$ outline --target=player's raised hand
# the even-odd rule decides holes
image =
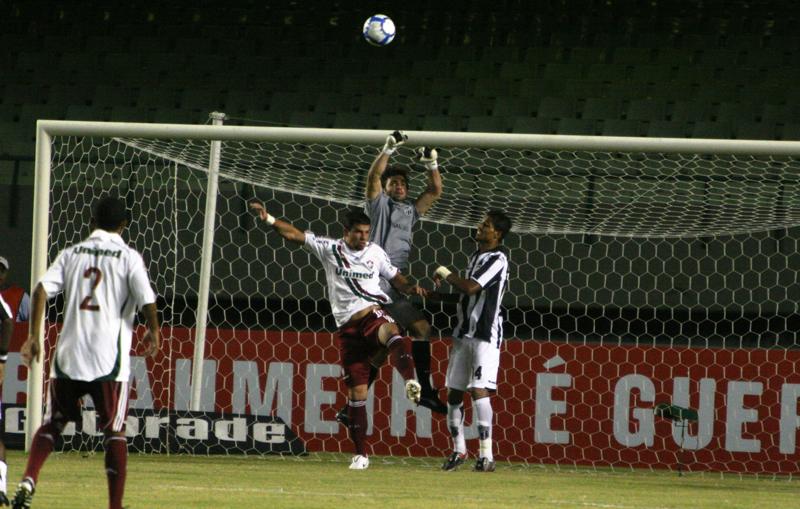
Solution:
[[[250,202],[249,207],[251,211],[255,212],[259,219],[263,221],[266,220],[266,217],[268,214],[263,204],[258,202]]]
[[[432,171],[433,170],[438,169],[438,153],[435,148],[427,147],[420,147],[416,149],[417,159],[420,163],[424,164],[427,169]]]
[[[39,361],[40,357],[40,349],[39,342],[36,336],[32,334],[29,334],[27,339],[20,348],[20,353],[22,361],[29,368],[33,360]]]
[[[402,131],[396,130],[389,135],[386,139],[382,152],[387,154],[391,154],[400,146],[406,142],[408,138]]]

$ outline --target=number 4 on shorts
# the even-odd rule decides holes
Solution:
[[[482,375],[482,366],[478,366],[474,373],[473,377],[478,380],[480,380]]]

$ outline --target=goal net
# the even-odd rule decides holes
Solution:
[[[740,142],[410,132],[408,146],[400,149],[391,162],[411,168],[410,195],[415,197],[425,186],[425,172],[411,158],[413,145],[439,146],[445,193],[415,231],[409,276],[430,287],[430,271],[440,263],[462,271],[475,247],[471,232],[488,209],[505,209],[516,225],[504,244],[510,254],[509,288],[504,301],[505,333],[493,431],[497,458],[508,462],[791,474],[796,469],[800,387],[798,340],[800,184],[800,143]],[[111,191],[127,201],[133,221],[123,236],[143,254],[157,293],[164,326],[164,349],[155,360],[145,359],[136,346],[128,431],[131,448],[138,451],[241,454],[351,452],[347,431],[333,418],[346,399],[322,267],[308,253],[255,222],[246,205],[257,198],[275,215],[303,229],[334,237],[341,235],[340,216],[349,207],[362,207],[366,173],[387,132],[211,126],[157,126],[52,122],[40,124],[48,158],[37,163],[49,208],[44,258],[51,262],[59,250],[86,237],[92,201]],[[406,403],[400,378],[385,365],[369,399],[371,453],[404,458],[445,456],[451,448],[445,419]],[[450,305],[419,302],[433,324],[433,385],[442,387],[455,311]],[[89,400],[83,421],[68,431],[61,447],[87,449],[99,446]],[[53,341],[61,316],[60,302],[53,303],[44,336]],[[478,433],[467,404],[467,435],[470,451]],[[220,140],[218,166],[214,160],[212,139]],[[672,412],[654,411],[669,404]]]

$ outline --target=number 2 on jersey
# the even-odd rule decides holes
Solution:
[[[102,279],[102,271],[96,267],[88,267],[83,274],[83,277],[91,280],[91,294],[87,296],[81,301],[80,308],[82,310],[95,311],[99,311],[101,307],[97,304],[92,304],[93,295],[94,291],[100,283]]]

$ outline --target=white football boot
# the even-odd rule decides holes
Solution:
[[[361,455],[355,455],[352,459],[349,469],[354,470],[364,470],[368,468],[369,464],[369,460],[367,456]]]

